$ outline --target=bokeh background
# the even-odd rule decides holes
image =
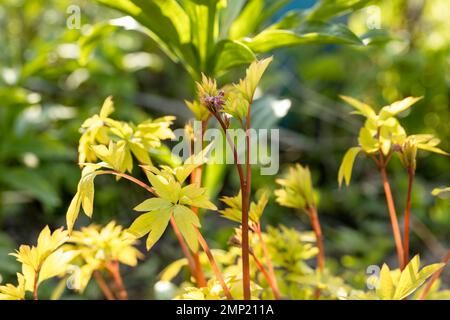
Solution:
[[[82,49],[79,44],[90,28],[100,22],[120,17],[119,13],[89,1],[47,0],[0,0],[0,279],[5,282],[13,277],[19,266],[13,257],[6,255],[21,244],[34,242],[39,231],[47,224],[54,228],[64,225],[66,209],[75,191],[80,172],[76,160],[80,125],[85,118],[97,112],[106,96],[114,95],[117,119],[135,121],[166,114],[177,115],[177,128],[192,116],[182,102],[195,96],[195,85],[184,69],[167,58],[149,38],[135,31],[104,29]],[[376,2],[377,7],[366,8],[338,18],[358,35],[368,32],[370,26],[388,31],[389,37],[379,37],[369,46],[314,45],[273,51],[274,61],[262,82],[259,106],[272,112],[260,114],[257,121],[260,127],[280,127],[281,169],[294,161],[310,166],[320,196],[319,209],[331,268],[335,268],[356,286],[363,287],[367,266],[384,262],[395,264],[395,250],[379,177],[370,161],[357,161],[350,188],[338,189],[337,172],[344,151],[354,143],[362,119],[349,115],[350,108],[339,101],[338,94],[353,96],[379,107],[409,95],[425,97],[401,119],[408,132],[433,134],[441,138],[443,150],[450,150],[450,18],[450,2],[446,0],[387,0]],[[450,203],[430,195],[432,188],[450,184],[450,163],[447,157],[421,153],[418,162],[417,176],[413,194],[413,220],[412,250],[429,262],[440,260],[450,243]],[[100,176],[96,182],[94,221],[102,225],[113,219],[127,227],[136,215],[131,209],[145,197],[143,192],[129,184]],[[172,232],[167,233],[136,270],[124,269],[124,277],[133,298],[155,298],[154,284],[162,267],[182,256]],[[211,187],[211,196],[234,194],[239,186],[232,166],[210,169],[203,184]],[[205,213],[203,227],[211,248],[226,248],[233,224],[213,213]],[[263,224],[283,224],[309,230],[309,222],[271,200],[263,218]],[[397,202],[398,213],[403,211],[407,178],[396,159],[391,165],[390,176]],[[81,29],[70,29],[65,26],[70,4],[81,7]],[[256,176],[252,187],[255,192],[264,187],[275,188],[273,176]],[[237,68],[219,78],[220,84],[235,80],[243,74],[244,68]],[[315,1],[294,1],[282,9],[279,14],[290,9],[312,7]],[[101,294],[94,284],[85,293],[86,298],[100,298]],[[42,286],[42,294],[50,294],[51,282]],[[448,271],[443,274],[444,283],[450,283]],[[89,221],[83,216],[78,225],[88,225]]]

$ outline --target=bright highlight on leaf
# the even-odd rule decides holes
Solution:
[[[314,191],[311,178],[311,175],[308,167],[304,167],[299,164],[290,167],[285,179],[278,179],[275,181],[283,187],[281,189],[275,190],[276,200],[280,205],[293,208],[304,209],[315,206]]]
[[[68,240],[68,232],[61,229],[57,229],[52,233],[47,225],[38,236],[37,246],[21,245],[15,253],[11,253],[22,265],[22,273],[17,275],[18,281],[18,286],[14,287],[10,285],[4,287],[0,287],[0,299],[4,293],[8,299],[23,299],[25,294],[25,290],[32,292],[37,296],[37,290],[40,284],[47,279],[65,274],[70,266],[70,262],[79,254],[74,250],[63,251],[62,245]]]
[[[359,147],[353,147],[348,150],[344,156],[341,165],[339,169],[338,178],[339,186],[341,186],[343,181],[345,180],[347,187],[350,183],[353,166],[356,157],[361,150],[361,148]]]
[[[391,271],[385,263],[381,270],[378,288],[376,292],[379,299],[386,300],[401,300],[408,297],[410,295],[422,285],[427,279],[444,266],[444,263],[438,263],[426,266],[419,270],[420,264],[420,259],[417,254],[408,264],[403,271],[397,270]]]
[[[423,150],[445,155],[450,155],[436,146],[441,142],[432,135],[425,134],[413,135],[408,136],[405,130],[395,116],[411,107],[414,104],[422,98],[420,97],[409,97],[391,104],[382,108],[378,114],[374,110],[371,106],[348,96],[339,96],[356,110],[354,113],[364,116],[366,120],[363,127],[360,129],[358,139],[359,147],[354,147],[349,149],[344,156],[339,170],[338,177],[339,187],[345,179],[346,185],[349,185],[351,177],[354,160],[358,153],[362,151],[367,154],[377,159],[381,156],[381,158],[390,159],[392,154],[397,154],[405,167],[414,170],[416,169],[416,158],[417,150]]]
[[[80,269],[73,274],[75,287],[80,293],[84,291],[95,271],[103,271],[107,269],[109,264],[117,262],[133,267],[137,265],[139,259],[143,258],[142,253],[134,247],[138,243],[136,239],[113,221],[102,227],[94,224],[87,227],[83,227],[80,231],[74,231],[71,235],[67,244],[63,247],[65,251],[73,251],[78,252],[78,257],[72,262]]]
[[[157,197],[148,199],[135,207],[135,211],[141,211],[146,212],[137,218],[127,230],[138,238],[148,234],[147,243],[147,249],[150,250],[163,234],[171,218],[173,217],[183,237],[191,250],[195,252],[198,250],[197,233],[196,228],[200,228],[200,222],[197,216],[189,207],[195,207],[213,210],[217,210],[216,206],[210,202],[205,193],[206,189],[199,187],[195,184],[182,185],[195,168],[203,163],[208,159],[204,156],[208,151],[210,147],[206,147],[202,152],[187,159],[182,166],[171,168],[167,166],[161,166],[160,169],[152,166],[143,166],[149,181],[152,186]]]

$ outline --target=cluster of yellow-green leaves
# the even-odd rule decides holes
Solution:
[[[198,249],[198,237],[196,229],[201,226],[197,214],[192,211],[190,207],[195,207],[213,210],[217,210],[216,206],[211,202],[205,194],[206,190],[198,186],[194,183],[183,186],[185,181],[195,168],[206,161],[203,152],[187,159],[183,165],[173,168],[167,166],[163,166],[159,169],[152,166],[144,166],[147,177],[153,187],[156,197],[150,198],[136,206],[134,210],[141,212],[147,212],[138,217],[129,228],[129,232],[137,237],[141,237],[148,234],[147,243],[146,241],[148,251],[159,240],[166,228],[171,218],[173,218],[190,249],[195,253]]]
[[[271,260],[275,268],[276,278],[283,296],[295,299],[302,298],[312,298],[318,278],[313,268],[308,265],[308,261],[316,256],[318,249],[314,246],[315,236],[309,232],[303,232],[280,225],[277,229],[268,225],[267,232],[261,233],[267,246]],[[235,299],[243,299],[240,258],[241,252],[239,247],[232,245],[226,250],[211,250]],[[201,288],[195,288],[191,282],[182,282],[173,295],[178,299],[192,299],[196,300],[213,299],[226,299],[223,291],[217,280],[213,278],[208,283],[207,287]],[[251,260],[250,267],[252,299],[274,299],[273,293],[264,276],[260,273],[253,260]],[[159,287],[168,288],[172,285],[160,285],[173,281],[183,268],[187,266],[187,260],[183,258],[175,261],[166,267],[160,274]],[[250,242],[253,253],[263,261],[263,251],[259,237],[251,233]],[[214,276],[205,254],[200,254],[200,260],[206,276]],[[235,229],[235,237],[240,237],[240,229]],[[309,280],[304,283],[300,283],[299,276]]]
[[[304,167],[299,164],[295,164],[294,166],[289,167],[288,171],[285,178],[275,180],[282,188],[275,190],[276,200],[280,205],[287,207],[299,209],[306,209],[315,206],[315,193],[312,182],[310,171],[308,167]]]
[[[108,97],[105,101],[99,114],[94,115],[85,121],[82,126],[82,134],[79,145],[79,162],[83,169],[76,193],[70,204],[66,215],[68,231],[71,231],[79,213],[81,206],[86,215],[91,217],[93,212],[94,188],[94,179],[97,175],[100,168],[110,169],[120,173],[131,172],[133,168],[133,155],[140,164],[151,165],[150,150],[161,145],[161,140],[173,138],[173,133],[170,127],[175,117],[168,116],[152,120],[147,120],[137,125],[115,120],[109,117],[114,110],[112,98]]]
[[[354,114],[361,115],[366,118],[364,125],[359,132],[358,141],[359,145],[351,148],[347,151],[343,158],[342,163],[339,169],[338,178],[339,186],[344,181],[349,186],[354,161],[357,155],[361,152],[376,158],[380,165],[385,165],[386,160],[394,153],[399,155],[401,161],[405,167],[415,170],[416,166],[416,156],[417,150],[423,150],[445,155],[449,154],[436,147],[441,141],[430,134],[408,135],[396,117],[400,113],[408,109],[414,104],[422,98],[408,97],[404,99],[383,107],[377,114],[374,110],[374,108],[365,103],[350,97],[344,96],[340,97],[350,105],[355,108]]]
[[[242,194],[240,191],[237,196],[231,197],[224,196],[220,200],[228,206],[224,209],[219,211],[222,215],[224,217],[232,221],[240,223],[242,222]],[[259,224],[259,221],[268,202],[268,194],[265,190],[260,196],[257,202],[251,202],[249,212],[249,222],[256,225]]]
[[[57,229],[52,233],[47,225],[39,235],[36,246],[21,245],[15,253],[11,253],[22,265],[21,273],[17,273],[17,285],[8,284],[4,286],[0,286],[0,300],[20,300],[25,299],[27,291],[36,294],[39,286],[42,282],[53,277],[65,274],[68,270],[70,261],[77,255],[77,252],[72,250],[68,251],[64,250],[61,246],[69,239],[68,232],[61,229]]]
[[[143,255],[134,247],[137,243],[136,239],[128,234],[123,228],[113,221],[104,227],[93,225],[83,228],[79,231],[74,231],[70,234],[61,228],[56,230],[52,233],[47,225],[40,233],[36,246],[21,245],[15,253],[11,253],[22,265],[22,272],[17,274],[17,285],[7,284],[0,287],[0,300],[23,300],[28,298],[27,292],[32,293],[33,298],[37,298],[39,285],[46,280],[57,277],[61,278],[63,287],[57,286],[54,292],[55,297],[60,296],[65,286],[66,282],[70,282],[70,288],[82,293],[89,282],[94,271],[102,271],[109,262],[116,262],[131,266],[136,266],[138,260]]]
[[[137,240],[124,230],[122,226],[116,224],[114,220],[103,227],[93,224],[80,230],[73,231],[68,242],[63,248],[67,251],[75,250],[78,254],[72,262],[72,264],[78,267],[73,275],[72,284],[73,288],[82,293],[88,284],[94,271],[105,271],[110,263],[117,262],[133,267],[138,264],[138,259],[144,258],[142,254],[135,246],[138,244]]]
[[[252,63],[246,71],[246,76],[237,83],[224,86],[223,88],[219,89],[215,80],[202,75],[202,81],[197,83],[197,91],[200,103],[191,102],[187,105],[199,119],[204,119],[205,115],[198,110],[202,105],[213,114],[224,113],[242,122],[247,117],[250,103],[252,103],[254,95],[262,76],[270,63],[272,62],[272,56]]]
[[[424,283],[424,282],[445,265],[444,263],[437,263],[426,266],[420,269],[420,258],[417,254],[402,271],[400,269],[390,270],[387,264],[383,264],[379,275],[373,278],[373,283],[376,287],[375,291],[363,293],[357,293],[351,298],[362,299],[396,300],[402,300],[414,294],[417,296],[420,292],[420,288]]]

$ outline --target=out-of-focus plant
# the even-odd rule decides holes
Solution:
[[[357,292],[354,297],[355,298],[389,300],[402,300],[414,294],[423,285],[426,280],[443,268],[444,263],[437,263],[426,266],[420,269],[420,257],[417,255],[412,258],[403,270],[398,269],[392,270],[385,264],[383,264],[379,277],[376,281],[376,288],[375,292],[361,294]]]
[[[319,1],[317,5],[308,10],[292,10],[275,22],[270,24],[278,12],[289,4],[289,0],[268,1],[264,0],[233,1],[221,0],[157,0],[148,2],[136,0],[122,0],[118,1],[96,0],[101,4],[117,10],[135,19],[140,25],[139,29],[153,39],[166,54],[173,60],[181,63],[194,79],[200,79],[202,73],[212,76],[220,74],[238,65],[247,64],[255,60],[255,53],[263,53],[277,48],[296,45],[336,43],[362,45],[361,40],[350,31],[345,25],[329,22],[330,18],[365,6],[369,0],[336,2],[329,0]],[[134,24],[130,20],[129,27]]]
[[[283,187],[275,191],[276,199],[280,205],[301,210],[307,213],[311,222],[312,227],[314,231],[319,252],[317,258],[318,269],[323,270],[325,266],[325,252],[321,227],[318,216],[314,190],[311,178],[311,174],[308,167],[303,167],[299,164],[294,165],[296,166],[290,167],[285,179],[279,179],[275,181]]]
[[[74,273],[74,277],[73,281],[76,289],[82,293],[93,276],[106,298],[112,300],[116,298],[121,299],[127,299],[128,295],[124,286],[119,269],[119,263],[133,267],[138,264],[138,259],[143,257],[142,253],[134,247],[137,243],[135,237],[131,236],[119,225],[113,221],[103,227],[94,224],[87,227],[83,227],[80,231],[75,231],[71,234],[67,244],[63,248],[68,251],[74,250],[79,253],[73,264],[79,268]],[[112,278],[116,290],[112,290],[105,280],[104,275],[105,271]]]
[[[51,278],[65,274],[68,270],[71,262],[79,253],[75,250],[65,250],[61,247],[69,239],[68,232],[61,229],[57,229],[52,233],[47,225],[39,235],[36,246],[21,245],[17,251],[11,254],[22,264],[22,272],[17,274],[18,285],[16,286],[9,284],[5,286],[0,286],[0,299],[25,299],[25,295],[27,291],[32,292],[33,297],[36,301],[38,298],[38,289],[40,284],[44,281]]]
[[[382,179],[397,251],[399,265],[401,270],[405,268],[409,260],[409,227],[411,204],[411,197],[413,178],[416,167],[416,154],[419,149],[445,155],[449,155],[437,147],[440,141],[432,135],[407,135],[405,130],[400,124],[396,117],[400,113],[410,108],[419,98],[409,97],[382,108],[377,114],[372,107],[353,98],[342,96],[344,100],[356,109],[355,113],[364,116],[366,120],[364,125],[360,130],[358,140],[360,146],[350,148],[344,156],[338,174],[339,186],[345,179],[346,185],[350,183],[351,176],[354,160],[361,151],[372,158],[381,174]],[[408,171],[408,190],[405,211],[403,243],[393,198],[386,170],[388,164],[394,154],[398,154],[402,163]]]

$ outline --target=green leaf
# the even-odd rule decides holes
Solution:
[[[393,281],[391,276],[391,272],[389,268],[386,264],[383,264],[380,274],[379,286],[377,289],[377,293],[379,297],[383,300],[391,300],[393,297],[395,289]]]
[[[353,107],[357,110],[357,113],[362,115],[369,119],[375,118],[376,114],[372,107],[358,100],[348,96],[340,95],[340,98]]]
[[[229,31],[229,37],[232,39],[239,39],[246,36],[254,31],[258,24],[260,18],[258,13],[262,13],[264,6],[264,0],[249,0],[239,16],[232,24]]]
[[[206,195],[208,198],[215,199],[222,188],[225,179],[224,178],[226,174],[227,169],[227,165],[224,163],[219,162],[215,163],[210,163],[206,164],[205,169],[203,185],[206,190]]]
[[[168,209],[172,206],[171,202],[165,199],[159,198],[151,198],[144,201],[135,207],[134,210],[137,211],[143,212],[144,211],[151,211],[164,209],[164,210]]]
[[[351,147],[346,153],[343,158],[338,174],[338,180],[339,186],[341,186],[344,179],[347,186],[349,185],[351,178],[353,165],[356,157],[361,150],[361,148],[359,147]]]
[[[118,27],[111,25],[107,23],[99,23],[92,27],[90,31],[79,39],[78,44],[80,48],[79,63],[83,66],[87,64],[90,55],[93,51],[99,44],[103,37],[107,36],[114,32]]]
[[[450,156],[448,155],[450,154],[441,149],[434,146],[433,146],[426,144],[419,143],[418,145],[417,143],[417,148],[423,150],[439,154],[446,156]]]
[[[215,74],[220,74],[220,73],[228,70],[233,67],[250,63],[256,59],[256,57],[251,49],[247,47],[244,43],[236,40],[221,40],[216,46],[216,52],[212,59],[213,63],[215,63],[214,70]]]
[[[430,265],[423,268],[419,273],[420,259],[417,254],[408,264],[402,272],[394,295],[393,299],[398,300],[404,299],[408,296],[418,288],[434,273],[443,267],[444,265],[443,263],[439,263]]]
[[[159,275],[161,281],[172,281],[180,272],[183,267],[188,265],[188,262],[186,258],[182,258],[173,262],[163,269]]]
[[[308,15],[308,19],[313,20],[322,20],[327,19],[353,11],[365,7],[371,0],[321,0],[309,11]]]
[[[186,31],[189,32],[189,24],[187,24],[186,13],[183,14],[183,10],[175,0],[157,0],[153,1],[135,0],[116,0],[112,1],[106,0],[95,0],[101,4],[112,8],[132,17],[145,27],[149,36],[154,40],[169,57],[176,61],[181,58],[180,50],[182,41],[187,39]]]
[[[53,185],[40,172],[31,169],[17,168],[9,168],[1,171],[0,181],[7,186],[20,191],[27,193],[44,204],[49,207],[54,207],[60,204],[60,199],[57,191]]]
[[[181,233],[189,247],[193,252],[198,252],[198,243],[197,232],[196,228],[201,227],[200,222],[196,214],[190,209],[184,206],[180,205],[176,205],[174,208],[174,218],[177,225]]]
[[[240,80],[235,86],[249,103],[253,100],[254,94],[257,87],[258,86],[262,76],[269,65],[272,61],[274,57],[270,57],[260,60],[255,60],[246,70],[246,77]]]
[[[437,188],[433,189],[431,194],[434,196],[436,196],[442,198],[450,198],[450,187],[445,187],[443,188]]]
[[[77,187],[77,191],[70,204],[67,211],[66,216],[66,220],[68,231],[71,232],[73,228],[75,222],[79,214],[81,206],[88,217],[92,217],[93,212],[94,190],[94,180],[96,176],[96,170],[102,166],[99,164],[89,164],[83,168],[80,180]]]
[[[408,97],[404,99],[403,100],[397,101],[388,106],[383,107],[380,112],[380,118],[381,120],[385,120],[402,112],[403,111],[407,110],[409,108],[418,101],[422,99],[422,97]]]
[[[245,39],[244,43],[248,45],[253,51],[263,53],[277,48],[296,45],[319,44],[352,44],[361,45],[362,43],[360,39],[351,31],[345,26],[341,24],[334,24],[317,21],[312,21],[303,24],[299,27],[295,29],[267,29],[250,39]]]
[[[150,250],[157,241],[159,240],[166,229],[170,219],[172,212],[172,208],[168,209],[161,209],[146,213],[139,216],[132,224],[128,229],[128,232],[139,238],[149,233],[146,243],[147,250]]]
[[[379,142],[372,134],[371,130],[370,130],[366,127],[362,127],[360,130],[358,138],[358,142],[359,144],[366,153],[373,153],[378,151],[379,147]]]

